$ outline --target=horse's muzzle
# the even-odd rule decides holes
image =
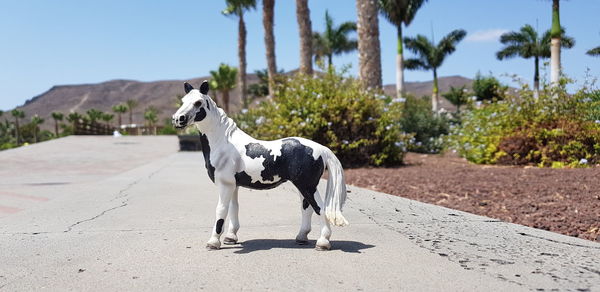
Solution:
[[[178,117],[173,116],[172,119],[172,123],[174,127],[180,129],[185,128],[187,124],[187,120],[188,120],[186,115],[182,115]]]

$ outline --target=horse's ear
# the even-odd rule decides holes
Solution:
[[[205,95],[208,93],[209,89],[209,85],[208,81],[204,80],[200,87],[200,92]]]
[[[190,91],[194,89],[192,85],[186,82],[184,84],[184,89],[186,94],[190,92]]]

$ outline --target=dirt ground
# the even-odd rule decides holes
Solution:
[[[405,160],[406,166],[394,168],[358,168],[345,170],[347,183],[357,186],[416,200],[486,216],[506,221],[600,242],[600,167],[581,169],[555,169],[528,167],[490,166],[474,165],[453,154],[439,155],[428,155],[409,153]]]

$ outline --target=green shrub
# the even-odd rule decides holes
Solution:
[[[397,165],[402,163],[411,136],[402,133],[398,121],[402,107],[401,103],[394,102],[374,91],[362,90],[358,81],[335,71],[331,68],[327,72],[315,77],[299,75],[282,81],[278,86],[273,100],[263,102],[257,107],[241,113],[235,117],[239,127],[252,136],[261,139],[270,140],[293,136],[306,137],[332,149],[345,166],[374,165]]]
[[[600,120],[598,115],[600,111],[600,100],[598,92],[584,88],[572,96],[565,93],[563,81],[562,87],[557,89],[546,89],[541,92],[538,100],[533,98],[533,92],[525,87],[519,93],[518,97],[508,96],[506,100],[495,103],[486,102],[481,107],[466,113],[463,117],[462,124],[453,129],[450,138],[451,144],[462,156],[473,162],[488,164],[494,163],[520,165],[530,164],[542,167],[577,167],[600,163]]]
[[[157,134],[160,135],[177,135],[178,133],[177,129],[176,129],[173,127],[171,119],[167,118],[164,121],[163,126],[158,132]]]
[[[402,132],[414,134],[414,143],[410,143],[408,147],[409,151],[424,153],[439,153],[443,148],[443,135],[447,135],[449,131],[449,120],[443,115],[434,114],[431,109],[431,99],[428,97],[416,98],[411,96],[407,96],[404,106],[400,121]]]
[[[502,85],[495,77],[491,76],[484,76],[479,73],[478,72],[472,85],[473,91],[478,100],[482,101],[484,100],[488,101],[501,100],[505,98],[505,92],[508,88],[508,86]]]

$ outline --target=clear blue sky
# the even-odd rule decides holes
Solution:
[[[237,21],[220,14],[225,1],[215,0],[175,1],[132,1],[31,0],[11,1],[0,1],[0,109],[8,110],[49,89],[54,85],[65,84],[94,83],[120,78],[147,81],[170,79],[184,79],[205,76],[221,62],[237,66]],[[502,62],[496,60],[494,53],[501,47],[496,37],[503,31],[516,30],[528,23],[535,26],[537,21],[540,31],[549,28],[551,21],[551,2],[547,0],[431,0],[421,9],[412,25],[405,31],[405,35],[424,34],[431,37],[432,29],[436,39],[457,28],[465,29],[470,34],[458,47],[457,51],[447,59],[439,71],[440,76],[459,75],[472,78],[476,73],[516,74],[531,82],[533,73],[533,60],[516,59]],[[583,52],[600,45],[600,24],[597,13],[600,9],[600,1],[596,0],[561,1],[561,20],[568,33],[576,39],[576,48],[563,51],[563,65],[568,76],[583,81],[587,67],[593,76],[600,77],[600,59],[587,56]],[[298,68],[299,46],[294,0],[277,0],[276,4],[275,23],[276,50],[278,66],[287,70]],[[322,31],[325,10],[329,9],[336,23],[356,19],[355,0],[309,0],[313,30]],[[248,45],[248,72],[266,67],[260,4],[257,9],[247,14]],[[395,30],[385,19],[380,18],[383,76],[384,84],[395,83]],[[351,64],[353,73],[357,68],[357,53],[334,58],[335,65]],[[410,71],[405,74],[408,81],[431,80],[431,72]]]

